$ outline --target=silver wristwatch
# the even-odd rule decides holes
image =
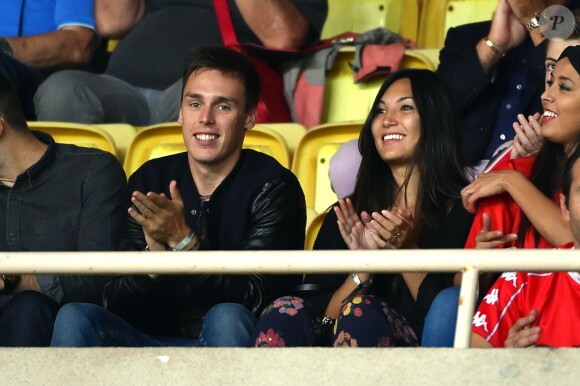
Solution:
[[[536,28],[540,27],[540,14],[536,13],[534,15],[526,25],[526,29],[530,32]]]

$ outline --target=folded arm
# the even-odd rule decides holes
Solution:
[[[98,39],[97,34],[90,28],[79,26],[66,26],[58,30],[36,35],[21,37],[7,37],[6,40],[12,49],[14,59],[32,67],[42,69],[52,69],[78,67],[88,64],[91,60],[97,45]]]
[[[294,4],[292,0],[236,0],[236,3],[244,19],[248,25],[260,40],[267,47],[277,49],[299,49],[306,44],[310,31],[310,24],[306,18]]]

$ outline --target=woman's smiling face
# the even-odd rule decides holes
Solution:
[[[396,164],[404,164],[408,163],[415,153],[415,149],[421,136],[420,118],[414,101],[411,86],[411,81],[407,78],[402,78],[391,84],[380,99],[379,104],[375,106],[376,114],[372,123],[372,132],[376,147],[381,158],[392,166]]]
[[[551,83],[542,96],[542,102],[544,110],[541,133],[544,138],[554,143],[561,144],[568,153],[575,145],[580,137],[580,76],[567,57],[558,61],[551,75]]]

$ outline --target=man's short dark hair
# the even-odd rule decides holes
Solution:
[[[183,75],[182,98],[186,82],[191,74],[204,69],[217,70],[225,74],[233,76],[241,80],[245,87],[246,106],[245,111],[247,112],[258,105],[260,94],[260,80],[259,75],[253,63],[244,55],[236,51],[223,47],[211,46],[195,47],[190,52]]]
[[[562,183],[562,193],[564,194],[566,207],[569,207],[569,200],[571,187],[573,179],[573,169],[576,162],[580,157],[580,146],[577,145],[575,150],[566,162],[564,172]]]
[[[28,126],[17,94],[12,86],[2,72],[0,72],[0,117],[16,131],[26,131]]]

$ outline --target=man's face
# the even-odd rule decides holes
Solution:
[[[182,126],[184,142],[189,154],[190,161],[210,167],[220,169],[233,167],[239,158],[246,130],[254,127],[256,114],[254,110],[246,112],[246,102],[244,85],[241,80],[216,70],[203,69],[190,75],[185,85],[179,117],[179,122]]]
[[[577,160],[572,170],[572,181],[569,194],[569,206],[566,208],[563,194],[561,197],[561,206],[563,214],[565,220],[570,222],[570,224],[573,235],[576,248],[580,248],[580,160]]]

